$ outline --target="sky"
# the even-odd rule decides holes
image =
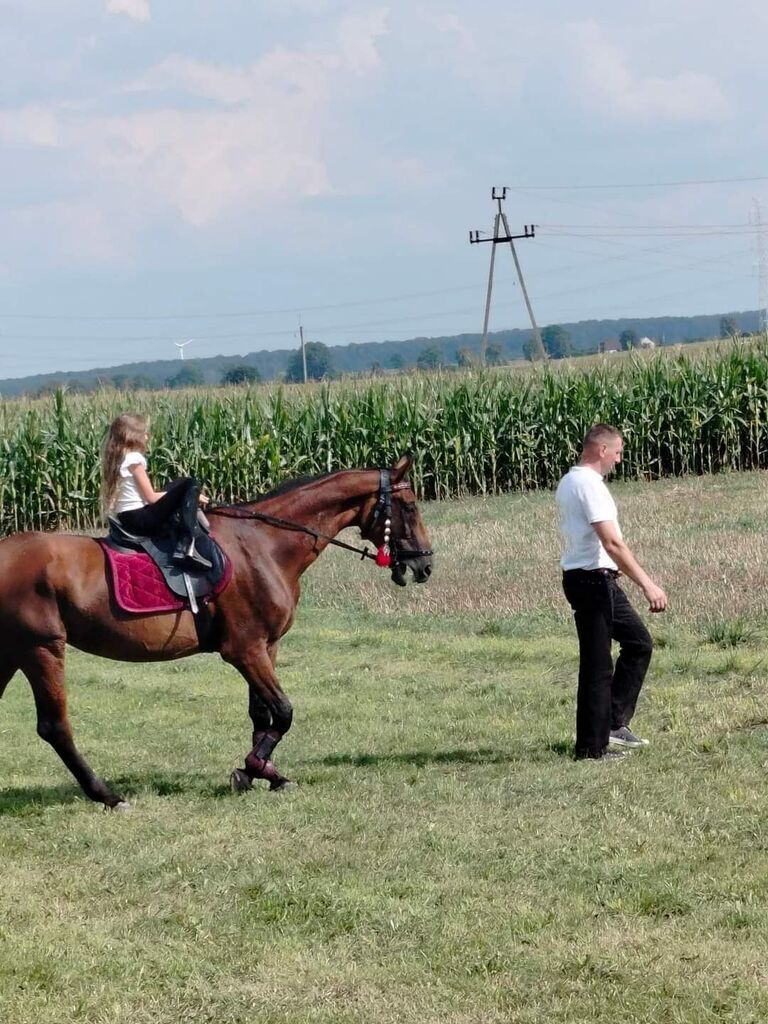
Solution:
[[[662,0],[626,1],[395,0],[0,0],[0,378],[176,357],[204,357],[296,346],[300,322],[308,339],[331,345],[477,332],[482,328],[491,245],[469,245],[469,230],[493,230],[492,186],[509,188],[503,206],[513,233],[535,223],[537,237],[516,243],[538,325],[593,319],[715,313],[759,308],[759,218],[768,226],[767,5],[756,0]],[[490,330],[530,325],[508,246],[498,246]]]

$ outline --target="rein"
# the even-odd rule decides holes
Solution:
[[[368,558],[375,560],[376,556],[369,551],[367,547],[361,548],[342,542],[320,532],[296,523],[263,513],[242,509],[236,505],[217,505],[205,509],[205,515],[219,515],[226,518],[256,520],[278,528],[304,533],[318,540],[322,540],[361,555],[361,560]]]
[[[362,561],[368,558],[382,566],[381,548],[374,554],[366,547],[360,547],[340,541],[335,538],[305,526],[282,518],[259,512],[236,505],[219,504],[205,508],[205,515],[219,515],[226,518],[254,520],[279,528],[306,534],[317,540],[323,540],[330,544],[360,555]],[[389,471],[381,470],[379,494],[372,518],[374,523],[383,512],[385,516],[385,548],[389,549],[390,535],[391,495],[393,491],[406,489],[409,485],[403,482],[391,486]],[[414,550],[396,549],[396,557],[391,560],[395,562],[423,556],[431,556],[433,551],[420,549]]]

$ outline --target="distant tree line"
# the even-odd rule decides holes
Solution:
[[[608,345],[626,350],[637,347],[643,335],[669,344],[719,337],[738,337],[759,330],[759,316],[757,310],[712,316],[606,320],[547,325],[540,331],[543,350],[533,341],[531,329],[492,332],[485,350],[486,365],[500,365],[517,359],[562,358],[605,350]],[[24,378],[0,380],[0,394],[42,394],[62,386],[74,392],[110,387],[126,390],[195,387],[206,385],[249,385],[264,380],[303,381],[303,367],[300,349],[253,352],[240,357],[220,356],[198,359],[141,362],[79,373],[45,374]],[[415,338],[404,341],[365,342],[333,347],[312,340],[305,345],[308,379],[319,380],[350,374],[384,374],[405,370],[479,366],[482,338],[480,333],[431,338]]]

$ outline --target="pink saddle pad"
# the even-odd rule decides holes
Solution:
[[[136,614],[147,614],[182,610],[189,607],[188,601],[179,597],[170,590],[154,561],[144,552],[123,553],[116,551],[100,540],[109,568],[108,577],[113,595],[119,608],[125,612]],[[223,577],[211,593],[197,599],[199,605],[206,604],[223,591],[230,582],[232,574],[231,561],[225,556],[225,571]]]

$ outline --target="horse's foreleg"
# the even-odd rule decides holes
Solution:
[[[263,644],[249,653],[247,657],[232,662],[249,684],[249,714],[253,725],[252,748],[246,757],[244,769],[235,769],[231,777],[231,784],[234,791],[239,792],[249,789],[255,780],[263,779],[269,782],[271,790],[283,789],[290,785],[289,781],[278,772],[272,760],[273,751],[291,725],[293,711],[290,702],[280,687],[274,670],[275,646]]]
[[[21,659],[21,668],[32,686],[37,712],[37,731],[39,736],[51,745],[91,800],[105,804],[109,808],[128,808],[121,797],[113,793],[107,786],[92,770],[75,746],[67,712],[64,672],[64,642],[60,641],[47,646],[36,647]]]
[[[7,659],[3,659],[0,663],[0,698],[2,698],[6,688],[18,669],[18,664],[9,662]]]

